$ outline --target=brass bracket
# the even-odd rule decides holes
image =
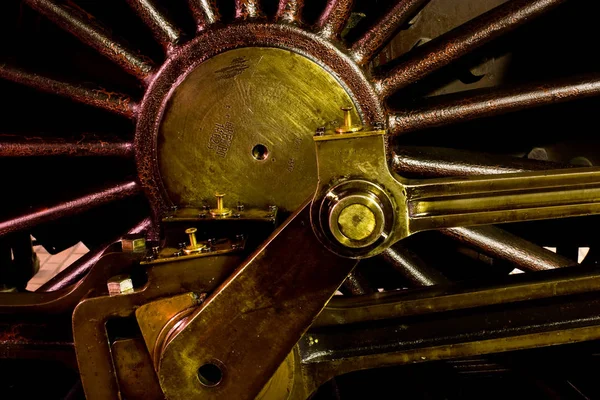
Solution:
[[[327,248],[339,255],[352,258],[363,258],[377,255],[396,242],[419,231],[451,227],[480,225],[596,214],[600,213],[600,167],[542,171],[512,174],[421,180],[410,180],[397,175],[388,168],[386,153],[385,130],[365,129],[355,133],[337,133],[333,131],[318,134],[314,137],[318,160],[319,184],[311,208],[311,221],[317,237]]]

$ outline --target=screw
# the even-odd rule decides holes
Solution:
[[[268,208],[268,210],[272,212],[276,212],[278,209],[278,207],[274,205],[269,205]]]
[[[325,134],[326,130],[327,129],[323,126],[324,127],[318,127],[316,130],[316,131],[315,135],[318,136],[323,136]]]
[[[245,237],[244,234],[238,234],[235,236],[238,241],[240,241],[244,240]]]
[[[348,106],[340,108],[344,114],[344,128],[350,128],[352,125],[352,117],[351,115],[352,107]]]
[[[203,219],[207,217],[207,214],[203,213],[201,214],[199,214],[199,218]]]
[[[215,195],[217,204],[215,209],[211,209],[210,212],[213,216],[218,217],[225,217],[231,214],[231,210],[227,208],[224,207],[223,198],[226,195],[223,193],[216,193]]]
[[[197,247],[197,241],[195,233],[197,232],[197,229],[195,228],[187,228],[185,232],[189,237],[190,246],[189,247],[193,248]]]
[[[237,210],[240,211],[244,211],[245,207],[243,204],[238,204],[237,206]]]
[[[152,249],[152,253],[154,257],[158,257],[160,249],[160,247],[158,246],[153,246]]]
[[[107,285],[108,291],[110,296],[113,296],[122,294],[133,293],[133,284],[130,275],[120,275],[111,278],[108,280]]]
[[[241,218],[241,214],[237,213],[235,214],[233,214],[233,218]]]
[[[384,128],[384,123],[382,122],[377,122],[373,124],[373,128],[376,130],[383,130]]]

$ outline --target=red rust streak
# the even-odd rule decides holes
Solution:
[[[74,5],[60,4],[53,0],[23,0],[29,6],[48,18],[62,29],[72,34],[85,44],[91,47],[121,67],[128,73],[144,81],[148,80],[154,69],[154,65],[150,59],[112,38],[108,29],[99,24],[93,17]]]
[[[300,24],[302,21],[302,10],[304,6],[304,0],[280,0],[276,17],[277,22],[283,22]]]
[[[14,232],[29,229],[37,225],[59,219],[63,217],[75,215],[108,203],[136,195],[139,191],[139,185],[134,181],[127,182],[107,187],[99,191],[88,194],[81,197],[45,208],[41,208],[37,210],[0,222],[0,236]]]
[[[261,9],[260,2],[259,0],[235,0],[235,15],[236,19],[244,20],[260,18],[265,17]]]
[[[345,26],[352,10],[353,2],[352,0],[328,0],[325,10],[319,19],[316,25],[320,35],[326,38],[338,38]]]
[[[370,62],[377,53],[394,37],[398,30],[423,8],[431,0],[398,0],[394,6],[382,17],[377,21],[373,27],[369,30],[351,46],[351,57],[360,65],[364,65]]]
[[[197,27],[197,31],[202,31],[209,25],[218,22],[221,18],[217,5],[215,0],[188,0],[188,4],[191,11],[196,21]]]
[[[487,43],[540,16],[567,0],[514,0],[503,4],[415,49],[406,55],[403,59],[398,61],[390,71],[374,79],[374,86],[382,98],[388,97],[397,91],[424,78],[433,72],[447,65]]]
[[[574,100],[600,95],[600,76],[593,76],[567,80],[555,83],[531,85],[520,87],[495,90],[478,90],[458,96],[450,95],[432,99],[432,104],[406,111],[397,111],[389,115],[390,134],[397,135],[412,131],[436,127],[479,118],[493,116],[535,107]]]
[[[133,157],[133,144],[130,142],[123,141],[115,137],[110,138],[106,137],[97,137],[93,135],[72,139],[56,138],[28,137],[0,134],[0,157],[24,157],[57,156],[75,156],[92,157],[96,156],[130,158]]]
[[[44,92],[61,95],[75,101],[112,112],[132,119],[136,116],[137,104],[133,102],[129,96],[123,94],[107,91],[102,88],[92,88],[65,82],[38,75],[10,66],[4,64],[0,64],[0,78],[24,85]]]

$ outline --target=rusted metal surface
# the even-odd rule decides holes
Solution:
[[[76,6],[73,2],[59,2],[52,0],[24,0],[24,2],[48,18],[60,27],[72,34],[80,40],[123,68],[127,72],[145,81],[152,73],[154,66],[151,60],[111,37],[110,31],[105,28],[92,16]]]
[[[216,289],[231,273],[241,260],[236,254],[228,256],[208,257],[155,266],[148,270],[148,283],[130,294],[109,297],[105,296],[90,298],[80,302],[73,313],[73,335],[81,377],[87,400],[99,400],[119,398],[119,388],[107,335],[106,322],[111,319],[133,317],[138,307],[151,301],[164,297],[184,293],[191,290],[198,293],[210,292]]]
[[[573,165],[528,159],[454,149],[419,146],[401,146],[392,151],[391,168],[400,175],[410,177],[442,177],[514,173],[530,171],[556,169],[573,167]]]
[[[41,91],[66,97],[74,101],[85,104],[130,118],[135,118],[137,105],[129,96],[119,93],[113,92],[100,88],[93,88],[58,80],[28,72],[21,69],[4,64],[0,64],[0,78],[24,85]]]
[[[353,4],[353,0],[328,0],[324,11],[317,22],[315,27],[321,36],[328,39],[333,39],[338,38],[346,25],[347,21],[352,9]]]
[[[222,19],[217,6],[215,0],[188,0],[188,4],[191,11],[195,19],[198,32],[204,30],[208,25],[213,24]]]
[[[296,24],[300,24],[302,21],[302,10],[304,6],[304,0],[280,0],[279,2],[278,9],[276,15],[276,21]]]
[[[24,136],[13,134],[0,134],[0,157],[30,157],[53,156],[73,156],[92,157],[99,156],[128,158],[133,157],[133,143],[124,141],[117,137],[105,137],[94,135],[85,135],[75,138],[53,138],[37,136]]]
[[[261,8],[260,1],[258,0],[235,0],[235,18],[242,20],[261,18],[265,16]]]
[[[179,43],[182,37],[182,33],[168,17],[157,5],[154,0],[126,0],[130,6],[140,17],[151,30],[157,41],[168,51],[175,45]]]
[[[0,322],[0,359],[21,359],[54,360],[63,363],[69,367],[75,369],[76,365],[75,353],[70,326],[70,317],[65,317],[48,321],[40,321]]]
[[[400,242],[393,246],[385,250],[379,257],[394,268],[412,284],[416,287],[425,286],[432,286],[451,282],[438,271],[430,267],[413,252]]]
[[[430,0],[397,0],[395,5],[383,16],[349,48],[353,59],[360,65],[364,65],[370,62],[379,52],[395,35],[399,29],[418,13],[421,8],[428,4]]]
[[[157,75],[141,102],[134,144],[139,178],[157,219],[173,205],[166,194],[159,167],[156,162],[157,142],[162,116],[173,87],[194,67],[223,52],[241,47],[275,47],[293,51],[319,63],[339,80],[355,102],[364,123],[371,125],[385,120],[385,114],[380,100],[367,79],[351,59],[323,38],[288,24],[269,24],[256,23],[229,25],[220,29],[199,35],[171,57]]]
[[[508,261],[528,270],[535,271],[546,270],[577,265],[577,262],[556,254],[537,245],[496,227],[492,226],[481,226],[483,227],[459,228],[442,229],[441,232],[466,244],[476,247],[488,255]]]
[[[195,312],[183,323],[173,330],[163,352],[158,373],[162,388],[167,398],[191,398],[204,395],[226,399],[254,399],[289,353],[300,337],[356,264],[356,260],[340,258],[321,246],[311,229],[308,201],[296,214],[292,216]],[[197,379],[199,366],[218,360],[222,370],[226,371],[222,381],[214,388],[203,386]],[[219,320],[218,325],[210,322]]]
[[[0,236],[10,233],[31,228],[37,225],[55,220],[64,217],[74,215],[111,202],[127,198],[136,195],[139,191],[139,186],[135,180],[110,186],[103,189],[75,199],[43,208],[0,222]]]
[[[389,71],[374,79],[374,85],[379,94],[385,98],[399,90],[426,77],[433,72],[447,65],[470,52],[526,23],[565,2],[567,0],[516,0],[505,3],[441,36],[415,49],[399,62]]]
[[[63,270],[53,277],[38,289],[37,292],[50,292],[63,289],[75,284],[88,274],[101,257],[107,252],[120,250],[120,237],[113,240],[109,241],[102,245],[98,246],[91,251],[87,253],[75,262]],[[147,231],[151,226],[152,222],[150,218],[146,218],[127,232],[127,234],[138,234]]]
[[[540,106],[576,100],[600,95],[600,77],[592,76],[545,84],[529,85],[521,87],[502,89],[489,89],[478,91],[461,93],[460,97],[452,95],[431,98],[427,101],[431,104],[405,111],[393,111],[389,117],[389,128],[391,134],[401,134],[412,131],[442,126],[465,121],[502,114]]]

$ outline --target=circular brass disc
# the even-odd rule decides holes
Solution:
[[[164,114],[158,139],[158,157],[161,176],[170,199],[179,206],[199,207],[204,203],[213,204],[215,192],[227,193],[226,207],[240,202],[249,207],[262,207],[272,204],[288,210],[295,210],[315,191],[317,183],[317,170],[315,148],[312,138],[317,128],[342,117],[340,107],[351,104],[352,100],[340,83],[319,65],[300,55],[286,50],[271,48],[242,48],[223,53],[203,63],[190,73],[172,94]],[[355,112],[352,117],[359,120]]]
[[[338,218],[338,223],[340,231],[347,237],[352,240],[359,241],[363,240],[373,234],[377,224],[375,214],[366,206],[362,204],[353,204],[343,209]]]

